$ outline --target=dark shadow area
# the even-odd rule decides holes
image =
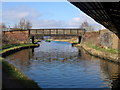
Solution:
[[[78,43],[81,43],[81,38],[83,37],[79,36],[78,39]]]
[[[75,45],[79,43],[71,43],[71,44],[74,48],[74,44]]]

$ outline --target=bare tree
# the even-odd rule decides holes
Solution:
[[[5,23],[1,23],[0,26],[0,30],[5,31],[3,30],[7,30],[7,25],[6,27]]]
[[[26,19],[22,18],[19,23],[19,28],[24,30],[25,28],[25,20]]]
[[[84,21],[81,25],[80,27],[86,29],[86,31],[94,31],[94,28],[90,25],[89,25],[87,21]]]
[[[7,28],[5,24],[6,23],[2,23],[1,28],[5,29],[6,28]]]
[[[26,19],[22,18],[19,23],[19,28],[25,30],[23,29],[28,29],[32,28],[32,25],[29,20],[24,20]]]
[[[89,25],[87,21],[86,21],[81,24],[81,28],[88,27],[89,27]]]
[[[28,19],[26,22],[25,28],[28,29],[32,28],[32,25]]]

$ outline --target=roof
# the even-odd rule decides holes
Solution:
[[[69,2],[71,3],[77,7],[85,13],[91,17],[96,21],[104,26],[108,29],[115,33],[116,34],[120,37],[120,2]],[[73,0],[69,0],[71,1]]]

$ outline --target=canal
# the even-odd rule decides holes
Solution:
[[[48,42],[42,41],[41,43],[40,41],[40,46],[36,48],[27,49],[17,52],[6,57],[5,58],[8,62],[14,65],[19,69],[26,75],[31,79],[35,81],[41,88],[110,88],[112,87],[114,82],[118,77],[119,72],[118,65],[101,59],[88,55],[84,50],[76,47],[73,47],[70,43],[66,42],[54,41]]]

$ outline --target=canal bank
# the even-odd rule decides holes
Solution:
[[[28,44],[18,44],[14,45],[16,44],[3,46],[1,52],[0,50],[0,55],[2,55],[2,57],[3,57],[16,52],[20,50],[29,48],[38,47],[40,45],[38,44],[26,43]]]
[[[75,38],[71,38],[73,39],[49,39],[52,41],[59,41],[64,42],[68,42],[72,44],[73,43],[78,43],[78,40]]]
[[[99,46],[93,44],[85,43],[78,44],[77,40],[69,39],[60,39],[62,40],[58,39],[52,39],[50,40],[57,41],[68,42],[75,46],[79,48],[79,47],[83,47],[81,48],[84,49],[87,53],[91,55],[105,60],[116,63],[120,64],[119,57],[120,51],[114,49],[108,48],[99,47]]]
[[[120,51],[114,50],[116,49],[104,48],[98,47],[98,46],[85,43],[83,44],[77,44],[74,46],[78,47],[82,47],[87,53],[91,55],[105,60],[116,63],[120,64],[119,57],[119,55]]]
[[[12,45],[2,47],[4,48],[4,49],[0,51],[0,55],[1,54],[3,57],[2,56],[0,59],[0,63],[2,63],[2,88],[34,88],[41,89],[37,84],[37,83],[32,80],[25,75],[19,70],[11,64],[8,62],[3,59],[5,58],[2,58],[4,57],[11,54],[21,50],[24,49],[30,48],[37,47],[40,45],[38,44],[32,44],[30,43],[28,44]]]

